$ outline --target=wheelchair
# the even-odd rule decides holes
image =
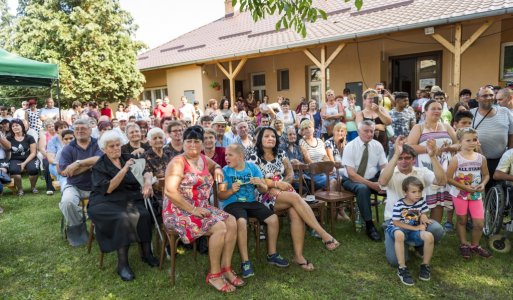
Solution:
[[[483,233],[488,239],[490,248],[496,252],[505,253],[509,252],[511,248],[511,242],[509,237],[513,231],[513,224],[512,220],[513,216],[513,182],[503,182],[494,186],[487,192],[484,203],[484,222]],[[505,229],[504,234],[500,234],[502,229]]]

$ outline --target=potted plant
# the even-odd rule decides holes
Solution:
[[[212,81],[210,85],[211,88],[218,90],[222,89],[221,88],[220,84],[216,81]]]

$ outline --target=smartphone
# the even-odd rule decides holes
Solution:
[[[379,105],[379,97],[377,96],[376,95],[373,99],[373,103],[377,105]]]

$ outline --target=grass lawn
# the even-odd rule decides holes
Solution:
[[[170,287],[168,272],[170,261],[166,261],[164,270],[152,269],[138,259],[137,247],[133,246],[130,251],[130,261],[137,278],[132,282],[122,282],[115,271],[116,263],[116,253],[106,254],[103,269],[99,269],[99,249],[95,241],[92,253],[88,255],[85,247],[72,248],[62,238],[60,232],[61,213],[58,208],[59,194],[52,196],[45,195],[42,179],[39,184],[40,195],[25,194],[21,199],[11,195],[9,190],[4,191],[0,204],[6,211],[0,216],[0,299],[137,299],[162,297],[166,299],[214,299],[226,297],[204,283],[209,259],[201,254],[195,262],[190,251],[177,257],[177,282],[175,287]],[[227,298],[256,299],[342,299],[349,298],[376,299],[446,298],[453,299],[513,299],[513,254],[494,254],[493,258],[487,260],[476,257],[466,261],[459,257],[457,237],[453,234],[446,235],[441,244],[436,246],[432,266],[432,280],[425,283],[417,279],[414,287],[408,287],[401,284],[396,274],[396,270],[388,265],[384,256],[384,244],[370,242],[363,232],[354,233],[349,223],[338,223],[334,235],[343,244],[332,253],[327,251],[319,240],[306,236],[304,254],[316,267],[315,272],[304,272],[295,264],[283,270],[266,264],[263,250],[260,261],[255,260],[254,252],[249,253],[254,265],[256,276],[248,279],[248,284]],[[281,228],[278,250],[287,258],[293,258],[288,223],[284,221]],[[418,278],[420,259],[414,258],[407,263],[414,277]],[[236,251],[233,262],[234,270],[240,271],[240,259]],[[250,237],[250,248],[254,247],[254,240]]]

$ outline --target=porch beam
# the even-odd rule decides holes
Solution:
[[[336,49],[330,56],[326,62],[325,65],[325,67],[329,67],[329,66],[338,55],[344,48],[346,45],[345,43],[341,43]]]
[[[223,65],[221,63],[217,62],[216,64],[219,69],[224,73],[227,78],[230,78],[230,75]]]
[[[326,46],[321,47],[321,65],[320,69],[321,73],[321,95],[322,103],[326,103],[326,91],[327,87],[326,74],[326,68],[327,70],[326,61]]]
[[[236,77],[238,75],[242,68],[245,64],[247,62],[247,58],[243,58],[239,63],[235,69],[232,74],[233,74],[233,77]]]
[[[320,61],[319,63],[319,59],[318,61],[317,59],[308,49],[304,49],[303,51],[308,58],[319,68],[323,67],[322,66]]]
[[[439,34],[436,33],[432,35],[432,37],[448,50],[452,53],[454,54],[455,52],[454,46],[452,44]]]
[[[454,57],[453,79],[452,100],[456,102],[459,97],[460,86],[461,76],[461,65],[462,45],[461,41],[462,35],[462,27],[461,23],[457,23],[455,28]]]
[[[463,45],[461,48],[461,53],[465,52],[487,29],[493,24],[493,20],[488,20],[480,26]]]

